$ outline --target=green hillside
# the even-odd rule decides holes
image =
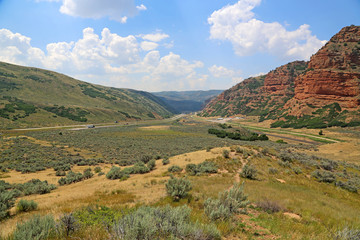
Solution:
[[[154,92],[153,94],[160,98],[170,106],[177,112],[181,113],[194,112],[199,111],[213,98],[222,92],[224,90],[208,90],[206,91],[172,91]]]
[[[112,121],[150,119],[168,117],[172,115],[172,109],[160,99],[150,93],[128,89],[121,89],[96,85],[77,80],[59,73],[49,71],[36,68],[26,67],[0,62],[0,128],[12,128],[27,127],[52,126],[68,124],[112,122]]]

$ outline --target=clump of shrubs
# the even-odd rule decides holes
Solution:
[[[220,240],[221,238],[220,232],[217,230],[216,226],[209,224],[202,224],[198,222],[191,222],[190,215],[191,211],[189,207],[185,206],[174,208],[168,206],[162,207],[147,207],[139,207],[137,210],[124,216],[116,221],[112,228],[112,239],[193,239]]]
[[[317,180],[320,182],[331,183],[335,182],[336,181],[336,177],[332,172],[320,170],[315,170],[311,175]]]
[[[236,183],[231,189],[220,193],[218,199],[209,198],[205,201],[204,205],[205,213],[212,221],[218,220],[222,221],[231,218],[235,214],[246,212],[246,208],[249,203],[247,199],[247,195],[244,194],[243,189],[243,184]]]
[[[223,150],[222,154],[224,158],[229,158],[230,156],[230,152],[227,150]]]
[[[39,194],[44,194],[49,193],[53,190],[57,188],[54,184],[47,184],[49,183],[45,180],[46,181],[42,181],[38,179],[33,179],[23,184],[16,184],[15,188],[22,192],[23,192],[24,195]]]
[[[170,162],[169,157],[168,159],[167,157],[163,159],[162,162],[163,165],[168,165]]]
[[[9,211],[15,204],[15,200],[19,193],[17,191],[13,190],[8,190],[6,191],[1,189],[1,186],[0,188],[0,220],[1,220],[9,216]]]
[[[150,160],[147,164],[147,166],[149,170],[150,171],[154,170],[156,165],[155,159]]]
[[[21,199],[16,206],[17,211],[20,212],[27,212],[32,211],[37,209],[38,205],[35,201],[32,200],[30,201],[23,199]]]
[[[243,168],[240,174],[241,177],[246,178],[253,180],[256,180],[257,178],[257,172],[256,168],[252,165],[248,163],[243,167]]]
[[[168,168],[168,172],[176,173],[177,172],[181,172],[183,170],[180,166],[176,165],[174,165]]]
[[[31,218],[25,222],[21,223],[18,223],[15,230],[13,234],[13,238],[11,238],[15,240],[34,239],[40,240],[44,239],[48,239],[50,237],[55,235],[55,221],[53,217],[49,215],[41,217],[40,215],[35,215],[35,216]]]
[[[83,180],[84,178],[83,174],[79,173],[76,173],[71,171],[67,173],[66,177],[63,177],[58,180],[59,185],[67,185],[73,183],[79,182]]]
[[[177,201],[187,196],[189,191],[192,189],[192,185],[190,181],[186,178],[178,178],[171,176],[167,183],[166,182],[166,187],[167,195],[171,197],[174,201]]]
[[[130,177],[125,171],[121,171],[121,169],[119,167],[113,166],[110,170],[106,175],[106,178],[113,180],[117,179],[124,180],[125,180]]]
[[[278,169],[276,168],[270,167],[268,170],[269,174],[277,174],[278,173]]]
[[[264,199],[264,200],[257,202],[256,205],[263,210],[269,213],[274,213],[286,210],[278,203],[278,202],[267,199]]]
[[[91,168],[88,168],[84,170],[83,175],[83,179],[89,179],[89,178],[93,177],[94,174],[92,173]]]
[[[186,167],[186,172],[190,175],[192,176],[205,174],[212,173],[217,173],[217,169],[218,169],[217,165],[213,162],[209,161],[205,161],[201,163],[196,165],[197,164],[187,164]]]

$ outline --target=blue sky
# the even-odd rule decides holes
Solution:
[[[43,68],[60,72],[85,81],[108,86],[139,89],[149,91],[226,89],[248,77],[265,73],[292,60],[306,60],[343,27],[351,24],[360,25],[360,0],[287,0],[241,0],[237,1],[219,0],[161,0],[0,0],[0,61]]]

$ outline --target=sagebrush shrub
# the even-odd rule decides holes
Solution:
[[[17,211],[20,212],[27,212],[32,211],[37,209],[38,204],[32,200],[30,201],[23,199],[21,199],[18,203],[16,207]]]
[[[40,240],[49,238],[51,235],[55,234],[55,222],[53,216],[48,215],[42,217],[38,215],[36,215],[31,218],[25,222],[21,223],[18,223],[15,230],[13,234],[13,240],[34,240],[32,239]]]
[[[246,164],[243,168],[240,174],[241,176],[242,177],[247,178],[252,180],[256,180],[257,172],[256,168],[252,165],[248,164]]]
[[[278,202],[267,199],[264,199],[264,200],[257,202],[256,205],[265,211],[269,213],[274,213],[279,212],[284,210],[284,209]]]
[[[316,170],[310,174],[320,182],[332,183],[336,181],[336,176],[331,172],[320,170]]]
[[[183,170],[180,166],[176,165],[174,165],[168,168],[168,172],[181,172]]]
[[[231,189],[220,193],[218,199],[209,198],[205,201],[204,206],[205,214],[212,220],[225,220],[231,218],[235,214],[247,211],[246,210],[246,206],[250,203],[247,199],[247,195],[244,194],[243,189],[244,184],[235,183]]]
[[[153,160],[150,160],[147,164],[148,169],[151,171],[154,169],[155,169],[156,164],[155,159],[151,159]]]
[[[186,197],[188,194],[188,193],[192,188],[191,182],[186,178],[176,178],[172,176],[171,177],[166,184],[166,190],[168,195],[173,198],[173,200],[177,201],[182,198]]]
[[[106,175],[106,178],[113,180],[118,179],[124,180],[128,178],[129,178],[129,176],[126,172],[122,171],[121,170],[119,167],[116,167],[114,165]]]
[[[162,160],[162,164],[165,165],[169,164],[170,162],[169,158],[165,158]]]
[[[16,195],[15,191],[12,190],[8,191],[1,189],[0,190],[0,220],[1,220],[9,216],[9,211],[15,204]]]
[[[189,207],[185,206],[174,208],[167,206],[163,207],[142,207],[131,213],[124,216],[113,225],[112,234],[113,239],[122,239],[126,240],[141,239],[176,239],[205,240],[212,240],[221,239],[220,233],[214,225],[195,223],[191,222],[190,216],[191,211]]]
[[[223,150],[223,153],[222,154],[224,158],[229,158],[230,156],[230,152],[227,150]]]

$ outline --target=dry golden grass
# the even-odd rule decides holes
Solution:
[[[170,129],[170,126],[166,125],[160,125],[158,126],[151,126],[141,127],[138,129],[143,130],[166,130]]]
[[[68,185],[62,186],[48,194],[40,195],[33,195],[25,197],[22,199],[33,200],[38,203],[38,208],[35,212],[22,214],[17,214],[8,220],[2,223],[2,234],[7,235],[13,231],[17,222],[27,218],[35,213],[44,214],[52,214],[56,217],[65,212],[70,212],[80,207],[95,204],[113,207],[123,205],[128,205],[132,206],[138,203],[143,204],[153,203],[166,196],[165,183],[169,177],[166,173],[169,166],[174,165],[178,165],[183,168],[190,163],[198,164],[208,159],[219,156],[222,152],[222,148],[216,148],[208,152],[204,150],[184,154],[176,156],[170,158],[170,164],[163,166],[161,160],[156,160],[156,168],[152,172],[141,175],[133,175],[125,181],[113,180],[106,179],[105,175],[100,176],[96,175],[90,179],[80,182]],[[57,181],[61,178],[55,175],[55,171],[51,169],[35,173],[23,174],[13,171],[6,173],[9,177],[5,180],[10,183],[23,183],[35,178],[42,180],[46,180],[50,183],[58,185]],[[81,172],[90,166],[74,166],[72,170],[75,172]],[[110,169],[112,165],[106,164],[100,165],[103,172],[107,173]],[[13,208],[10,213],[15,214],[15,208]]]

